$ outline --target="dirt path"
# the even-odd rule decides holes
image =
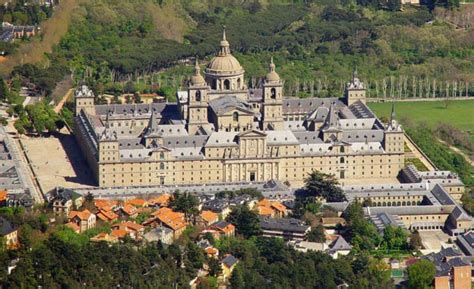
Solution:
[[[44,53],[52,53],[52,47],[59,42],[63,35],[65,35],[68,30],[72,17],[73,11],[79,4],[86,0],[63,0],[56,9],[53,16],[45,21],[41,25],[41,29],[42,37],[35,37],[31,42],[23,43],[15,54],[7,57],[6,60],[0,63],[0,73],[7,76],[15,66],[18,65],[28,63],[37,63],[44,59]]]
[[[474,166],[474,160],[473,160],[464,152],[458,148],[454,146],[450,145],[446,142],[438,138],[436,139],[450,148],[450,149],[464,157],[465,160],[472,166]]]
[[[69,99],[73,92],[73,89],[69,89],[68,91],[63,97],[59,103],[55,106],[54,111],[57,113],[59,113],[66,102]]]

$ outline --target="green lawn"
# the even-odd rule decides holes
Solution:
[[[450,124],[469,133],[474,138],[474,100],[450,100],[446,109],[444,101],[406,102],[396,102],[395,105],[396,117],[398,120],[409,119],[417,123],[424,122],[433,127],[442,122]],[[379,118],[383,116],[389,118],[391,110],[391,102],[385,103],[369,103],[369,106]]]

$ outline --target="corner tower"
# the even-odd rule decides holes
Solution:
[[[76,116],[79,115],[81,110],[84,110],[87,114],[91,115],[95,115],[94,97],[94,93],[86,85],[82,85],[76,89],[75,94]]]
[[[366,89],[364,83],[359,80],[357,73],[357,69],[354,69],[351,81],[346,85],[345,92],[345,99],[346,105],[348,105],[349,106],[358,101],[360,101],[365,104],[366,102]]]

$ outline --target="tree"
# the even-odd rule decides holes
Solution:
[[[222,268],[220,262],[215,258],[210,258],[208,262],[209,271],[209,275],[215,277],[216,277],[222,272]]]
[[[231,276],[230,279],[231,288],[236,289],[242,289],[246,288],[245,285],[245,281],[243,277],[242,271],[239,265],[237,265],[233,271]]]
[[[407,235],[406,231],[402,228],[400,227],[396,227],[396,228],[390,225],[384,229],[383,242],[384,245],[387,249],[392,250],[398,250],[403,249],[407,247]]]
[[[417,262],[409,267],[408,268],[408,287],[412,289],[426,289],[430,288],[435,276],[436,270],[435,265],[427,259],[422,259]]]
[[[196,196],[186,192],[185,193],[181,193],[177,190],[173,195],[172,199],[170,201],[170,206],[173,210],[184,213],[187,220],[189,220],[193,217],[197,215],[199,211],[198,209],[199,201]]]
[[[228,215],[226,220],[236,226],[237,233],[241,234],[246,238],[257,235],[261,234],[261,230],[260,225],[257,213],[249,209],[248,205],[241,205],[233,208],[230,214]]]
[[[320,224],[313,228],[312,229],[308,235],[308,240],[312,242],[317,242],[321,243],[326,241],[325,232],[325,230],[322,224]]]
[[[336,179],[333,175],[329,175],[318,171],[314,169],[305,180],[305,187],[310,196],[325,198],[329,202],[340,202],[346,200],[345,196]]]
[[[399,11],[401,8],[401,1],[399,0],[388,0],[388,1],[387,5],[389,10],[394,11]]]
[[[6,83],[3,78],[0,78],[0,100],[3,101],[7,100],[8,99],[9,91],[7,86]]]
[[[412,250],[419,250],[422,246],[422,241],[420,235],[418,231],[414,231],[410,236],[409,245]]]

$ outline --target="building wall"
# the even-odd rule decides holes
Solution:
[[[471,267],[469,266],[463,266],[461,267],[454,267],[453,270],[453,277],[454,289],[458,289],[471,288]]]
[[[451,289],[449,286],[449,276],[438,276],[440,277],[435,277],[435,282],[434,280],[435,288],[436,289]]]
[[[408,228],[410,228],[417,223],[421,223],[419,222],[438,224],[438,226],[444,227],[444,225],[446,221],[449,216],[450,212],[447,211],[445,214],[436,214],[414,215],[399,215],[400,219],[403,221],[404,225]]]
[[[205,147],[205,159],[176,159],[172,157],[162,160],[121,162],[118,153],[118,148],[108,143],[101,144],[101,149],[98,178],[100,186],[120,186],[174,184],[206,184],[224,182],[233,182],[250,181],[261,182],[276,179],[283,181],[288,181],[290,185],[301,186],[306,176],[313,170],[318,170],[328,174],[333,174],[343,182],[346,179],[395,178],[404,165],[404,159],[403,154],[382,154],[358,155],[349,153],[336,153],[332,155],[300,155],[298,145],[280,146],[265,146],[265,139],[245,139],[240,143],[240,148],[235,146],[225,147]]]

